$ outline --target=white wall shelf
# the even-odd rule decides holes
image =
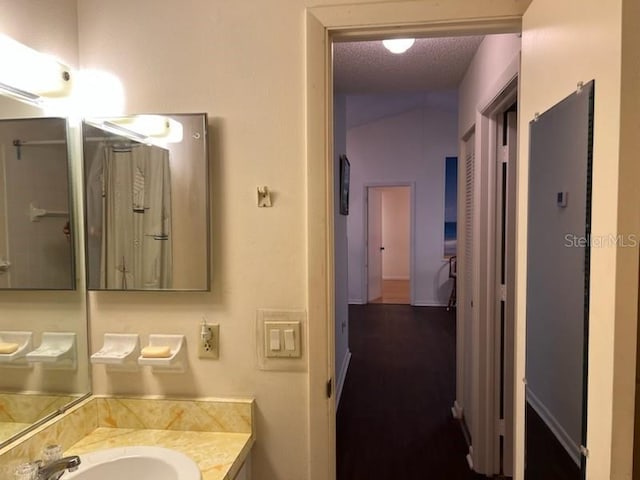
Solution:
[[[138,369],[137,359],[140,354],[139,338],[139,334],[105,333],[103,346],[100,350],[91,355],[90,360],[92,364],[105,364],[109,370],[117,370],[134,371]]]
[[[32,332],[20,331],[0,331],[0,342],[19,344],[17,350],[11,353],[4,354],[0,354],[0,366],[5,367],[30,367],[31,365],[26,361],[25,357],[32,349],[32,340],[33,336]]]
[[[41,345],[35,350],[26,354],[26,361],[33,363],[41,363],[45,369],[76,370],[76,333],[70,332],[43,332]]]
[[[138,358],[138,364],[142,366],[151,366],[154,373],[183,373],[186,369],[185,339],[184,335],[156,334],[149,334],[149,347],[155,347],[168,346],[170,350],[170,356],[162,358],[149,357],[145,357],[141,355]]]

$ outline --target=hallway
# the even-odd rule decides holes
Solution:
[[[349,306],[350,346],[352,356],[337,415],[337,480],[383,480],[399,478],[404,479],[463,480],[485,478],[470,471],[465,460],[467,448],[459,425],[450,412],[455,396],[455,313],[438,307],[413,307],[406,305],[378,305],[370,304]]]

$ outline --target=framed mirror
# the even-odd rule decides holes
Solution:
[[[528,209],[526,352],[526,480],[578,480],[584,478],[587,459],[584,455],[586,445],[588,336],[591,232],[591,177],[592,165],[594,84],[593,80],[530,122],[529,204]]]
[[[154,115],[89,119],[83,123],[83,135],[86,231],[87,282],[88,290],[157,290],[208,291],[209,287],[209,246],[207,116],[203,114]]]
[[[67,290],[75,288],[74,258],[74,243],[70,227],[72,223],[70,207],[69,166],[66,118],[28,118],[0,119],[0,289],[13,289]]]
[[[0,253],[6,266],[0,274],[0,345],[4,353],[0,353],[0,448],[73,405],[91,392],[87,340],[86,291],[84,287],[82,257],[74,246],[82,243],[82,230],[78,226],[76,213],[80,163],[77,154],[80,141],[79,128],[70,127],[66,118],[48,117],[41,107],[0,95],[0,214],[1,218]],[[62,333],[72,339],[73,347],[65,352],[65,359],[57,358],[48,364],[42,356],[29,354],[45,346],[47,338]]]

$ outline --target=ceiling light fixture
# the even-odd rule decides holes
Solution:
[[[391,52],[395,54],[401,54],[405,52],[414,45],[415,39],[413,38],[402,38],[400,39],[389,39],[383,40],[383,45]]]

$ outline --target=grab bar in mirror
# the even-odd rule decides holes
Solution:
[[[35,222],[39,221],[43,217],[68,217],[69,213],[64,211],[58,211],[42,209],[37,207],[34,202],[30,202],[30,218],[31,222]]]

